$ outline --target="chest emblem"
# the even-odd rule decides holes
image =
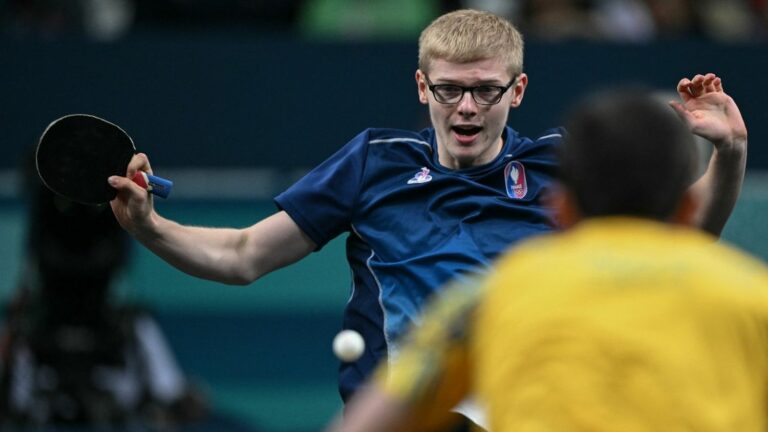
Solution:
[[[426,167],[422,167],[420,171],[407,181],[407,184],[419,184],[428,182],[432,180],[432,176],[429,174],[430,170]]]
[[[505,182],[507,195],[511,198],[521,199],[526,196],[528,189],[524,166],[520,162],[512,161],[505,168]]]

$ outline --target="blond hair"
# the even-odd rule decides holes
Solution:
[[[468,9],[462,9],[445,14],[439,17],[423,30],[419,39],[419,69],[428,74],[431,61],[435,59],[440,59],[452,62],[461,63],[493,58],[497,58],[507,65],[508,70],[511,75],[521,73],[523,65],[523,38],[516,28],[507,20],[491,13]]]

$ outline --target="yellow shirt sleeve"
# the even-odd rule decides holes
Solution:
[[[457,417],[450,410],[467,395],[470,385],[470,370],[468,336],[471,331],[471,323],[479,296],[480,284],[451,285],[440,293],[427,307],[422,325],[412,328],[402,342],[401,349],[376,371],[375,381],[386,394],[410,407],[411,417],[409,424],[413,430],[436,430]]]

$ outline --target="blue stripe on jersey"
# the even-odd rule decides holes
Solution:
[[[377,362],[396,351],[397,339],[410,325],[419,323],[421,308],[428,298],[450,279],[485,271],[500,253],[522,238],[551,229],[551,221],[540,200],[554,174],[554,147],[560,140],[561,130],[551,130],[535,141],[521,137],[511,128],[506,128],[504,149],[490,164],[458,171],[445,168],[438,163],[434,130],[426,129],[418,133],[391,129],[369,129],[358,135],[332,156],[275,199],[278,207],[286,211],[319,248],[342,233],[347,233],[347,257],[352,274],[352,293],[345,310],[343,326],[360,331],[368,344],[363,357],[354,363],[343,363],[340,368],[340,391],[345,399],[372,370]]]

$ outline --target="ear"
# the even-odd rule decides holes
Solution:
[[[543,201],[553,212],[557,227],[561,229],[567,229],[579,222],[581,218],[575,198],[572,193],[560,184],[555,183],[547,191],[543,197]]]
[[[686,190],[681,198],[677,209],[671,219],[672,222],[688,226],[698,226],[697,216],[700,205],[700,195],[696,188],[691,187]]]
[[[513,96],[510,102],[510,106],[513,108],[517,108],[521,105],[526,88],[528,83],[528,78],[526,73],[520,73],[515,83],[511,89]]]
[[[425,75],[419,68],[415,74],[416,84],[417,82],[418,95],[420,103],[424,104],[428,104],[428,98],[427,94],[428,88]]]

